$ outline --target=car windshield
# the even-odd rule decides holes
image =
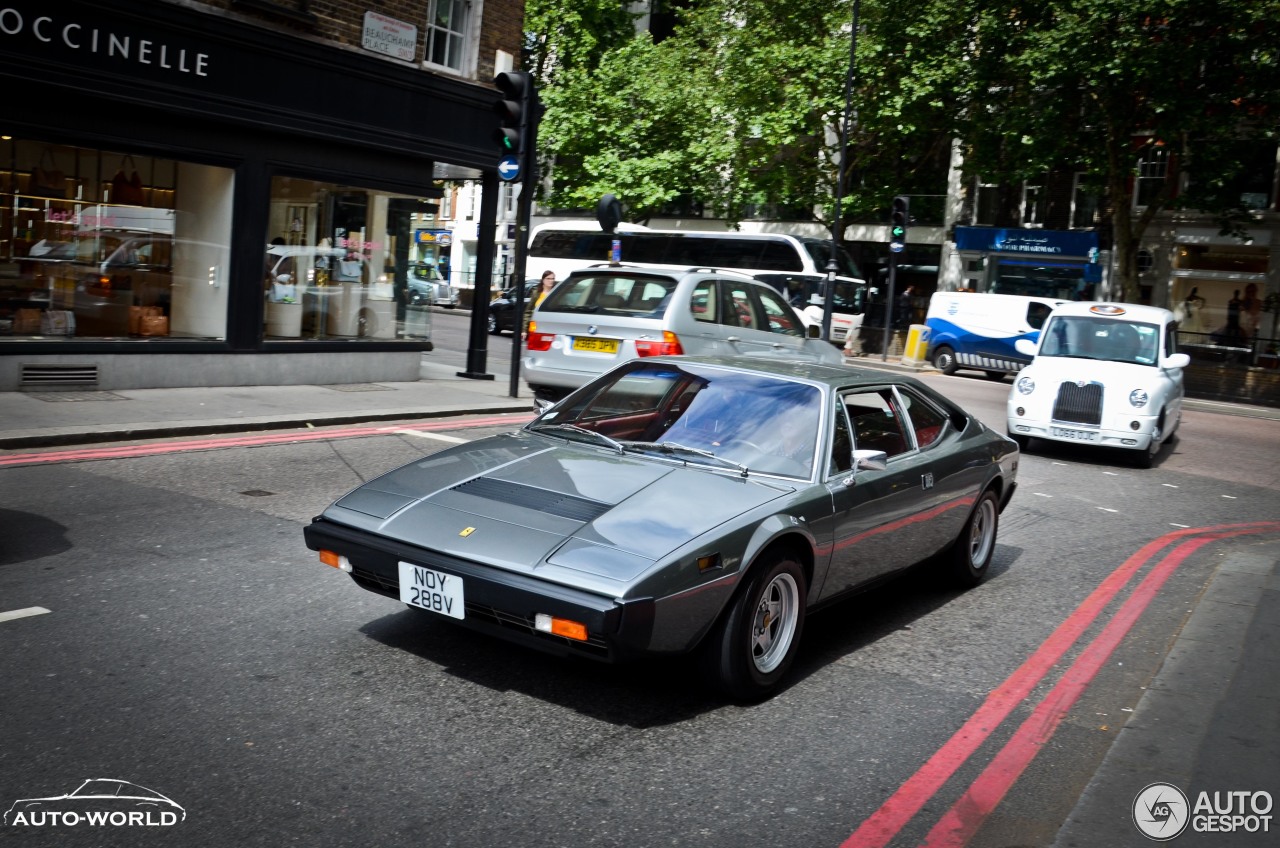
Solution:
[[[822,406],[822,394],[816,386],[772,376],[684,363],[636,362],[609,373],[580,390],[530,424],[529,429],[564,438],[644,454],[667,457],[690,464],[809,479],[814,468]]]
[[[661,317],[669,302],[678,281],[672,277],[612,273],[572,275],[554,289],[539,307],[540,311],[613,315],[623,317]]]
[[[1159,329],[1155,325],[1114,319],[1093,318],[1084,316],[1054,316],[1047,327],[1038,356],[1079,358],[1149,365],[1156,364],[1159,348]]]

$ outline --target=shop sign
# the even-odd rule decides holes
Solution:
[[[416,26],[367,10],[365,14],[362,38],[362,45],[364,49],[406,61],[413,61],[416,53],[417,31]]]
[[[1098,236],[1096,232],[1031,229],[976,227],[956,227],[956,246],[958,250],[984,251],[1033,256],[1088,256],[1090,251],[1098,249]]]
[[[450,246],[452,238],[452,232],[448,230],[432,230],[424,229],[415,231],[415,239],[418,244],[433,244],[441,246]]]

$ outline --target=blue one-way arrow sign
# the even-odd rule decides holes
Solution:
[[[502,158],[498,165],[498,174],[500,178],[505,181],[513,181],[520,175],[520,166],[518,158],[514,155],[509,155]]]

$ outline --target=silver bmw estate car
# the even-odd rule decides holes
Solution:
[[[638,656],[697,652],[711,679],[738,700],[759,700],[779,688],[799,647],[807,612],[926,561],[942,580],[971,587],[986,577],[996,552],[998,516],[1016,489],[1017,445],[913,378],[868,370],[761,359],[670,357],[632,360],[587,384],[517,431],[441,450],[370,481],[339,499],[304,529],[306,545],[361,586],[451,621],[542,649],[610,661]]]
[[[522,360],[524,379],[539,397],[560,397],[620,363],[631,359],[667,355],[768,356],[837,365],[843,362],[840,352],[829,343],[810,337],[804,320],[775,288],[744,275],[716,269],[603,264],[571,273],[535,309]]]

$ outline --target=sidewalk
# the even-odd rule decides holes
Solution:
[[[510,380],[501,374],[489,381],[458,376],[455,366],[423,362],[419,382],[388,382],[322,386],[310,385],[148,389],[105,391],[0,392],[0,449],[20,449],[182,435],[197,435],[260,429],[276,429],[471,414],[533,411],[532,393],[522,384],[519,398],[509,397]]]

